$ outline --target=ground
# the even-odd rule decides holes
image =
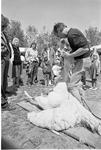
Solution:
[[[20,87],[16,93],[8,97],[8,99],[11,105],[15,107],[15,109],[10,111],[3,111],[3,109],[1,113],[2,123],[2,136],[4,136],[12,141],[13,144],[17,146],[18,149],[88,149],[89,147],[81,143],[70,137],[63,134],[62,133],[62,137],[59,136],[46,129],[43,129],[36,126],[27,121],[27,111],[20,107],[21,106],[15,105],[19,102],[24,100],[26,96],[25,97],[24,90],[25,90],[32,96],[39,95],[45,92],[46,88],[42,85],[38,83],[37,85],[34,85],[30,87],[26,85],[26,78],[25,69],[24,72],[23,76],[24,86],[20,86]],[[85,90],[87,98],[89,100],[95,99],[93,100],[101,101],[101,73],[100,76],[98,78],[98,89],[97,91],[93,91],[89,89]],[[91,86],[91,82],[87,82],[88,87]],[[101,145],[101,138],[100,136],[99,142]],[[39,72],[39,79],[42,77]]]

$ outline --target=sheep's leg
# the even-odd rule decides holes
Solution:
[[[26,91],[24,91],[25,95],[29,98],[26,100],[32,104],[37,105],[38,104],[35,98],[30,96]]]
[[[96,131],[97,131],[98,134],[101,135],[101,121],[94,117],[91,113],[92,112],[90,112],[82,106],[80,106],[80,112],[82,120],[81,118],[82,122],[83,125],[84,123],[88,126],[90,126],[90,127],[94,133],[95,130]]]

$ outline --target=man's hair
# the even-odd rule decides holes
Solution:
[[[53,33],[55,33],[53,34],[58,33],[58,31],[63,31],[64,28],[67,27],[64,23],[59,23],[55,24],[53,28]]]
[[[65,39],[61,39],[60,41],[62,44],[66,44],[66,43]]]

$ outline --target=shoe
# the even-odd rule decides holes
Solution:
[[[19,88],[19,85],[16,85],[16,88]]]
[[[12,91],[6,91],[5,94],[10,95],[8,94],[12,94]]]
[[[29,84],[31,85],[35,85],[35,82],[31,83]]]
[[[9,106],[11,105],[7,103],[7,105],[6,103],[3,107],[2,105],[2,110],[5,111],[11,111],[17,109],[15,107],[11,106]]]
[[[49,81],[49,85],[52,85],[51,81]]]
[[[94,88],[93,89],[93,90],[97,90],[97,87],[96,87]]]
[[[17,87],[13,87],[13,91],[17,91]]]
[[[29,86],[31,86],[31,84],[29,82],[25,83]]]
[[[6,108],[8,106],[8,102],[4,102],[6,103],[1,104],[2,109]]]
[[[36,83],[38,83],[38,80],[33,81]]]
[[[87,89],[86,85],[83,85],[83,89],[86,90]]]
[[[20,77],[19,82],[21,84],[23,84],[23,81]]]
[[[92,90],[94,88],[92,87],[90,88],[88,88]]]

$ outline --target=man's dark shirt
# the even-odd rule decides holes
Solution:
[[[82,33],[82,32],[77,29],[73,28],[72,27],[69,31],[67,36],[70,46],[72,49],[71,53],[76,51],[77,49],[82,48],[89,48],[89,51],[87,53],[83,54],[80,56],[75,57],[75,59],[81,59],[89,56],[90,54],[90,50],[89,45],[85,37]]]

